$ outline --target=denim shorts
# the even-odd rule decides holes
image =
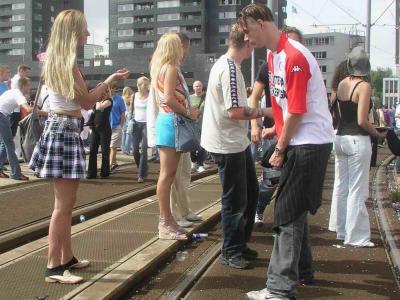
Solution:
[[[156,134],[156,145],[160,147],[161,147],[175,148],[175,135],[174,114],[172,113],[159,113],[157,117],[155,128]]]

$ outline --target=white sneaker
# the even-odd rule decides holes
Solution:
[[[290,298],[283,296],[272,294],[270,292],[266,287],[265,289],[257,291],[251,291],[245,294],[247,295],[245,296],[247,300],[266,300],[264,299],[273,300],[289,300]]]
[[[186,220],[191,222],[202,221],[203,218],[199,215],[196,214],[192,212],[191,212],[185,216],[184,217]]]
[[[71,274],[68,270],[65,270],[62,274],[56,275],[57,274],[47,276],[45,277],[45,281],[48,283],[55,283],[57,282],[65,284],[76,284],[84,280],[83,279],[82,277]]]
[[[199,173],[206,171],[206,170],[203,166],[199,166],[197,170]]]
[[[262,214],[256,214],[255,219],[255,224],[258,228],[259,227],[263,226],[264,222],[264,215]]]
[[[184,219],[182,220],[178,220],[177,223],[179,226],[185,228],[190,227],[194,224],[193,223]]]

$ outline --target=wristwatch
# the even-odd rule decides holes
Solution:
[[[274,152],[277,156],[278,154],[278,156],[283,154],[283,151],[277,147],[275,147]]]

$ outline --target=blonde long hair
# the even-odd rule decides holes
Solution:
[[[162,35],[157,44],[157,47],[153,54],[150,64],[150,73],[152,80],[152,86],[157,89],[157,82],[163,66],[168,64],[174,66],[179,66],[183,56],[183,52],[181,40],[177,33],[166,33]]]
[[[75,97],[83,93],[82,89],[74,82],[73,69],[77,64],[77,49],[79,41],[85,29],[86,23],[84,15],[81,11],[69,9],[71,10],[65,10],[58,14],[52,27],[48,45],[46,52],[46,58],[42,72],[42,76],[47,86],[55,92],[71,100],[75,99]]]

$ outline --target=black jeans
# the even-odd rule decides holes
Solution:
[[[98,126],[100,127],[94,126],[96,127],[92,127],[92,134],[90,146],[89,162],[88,169],[88,178],[97,178],[97,159],[98,149],[101,144],[102,156],[101,171],[100,173],[101,177],[108,177],[110,173],[110,163],[109,158],[110,150],[111,134],[112,132],[110,126]]]
[[[222,186],[222,194],[221,198],[222,206],[221,212],[222,218],[223,242],[222,255],[227,258],[239,255],[247,248],[247,243],[250,239],[254,223],[258,194],[258,183],[256,175],[254,163],[252,159],[250,145],[245,151],[237,153],[227,154],[221,154],[211,153],[218,167]]]

